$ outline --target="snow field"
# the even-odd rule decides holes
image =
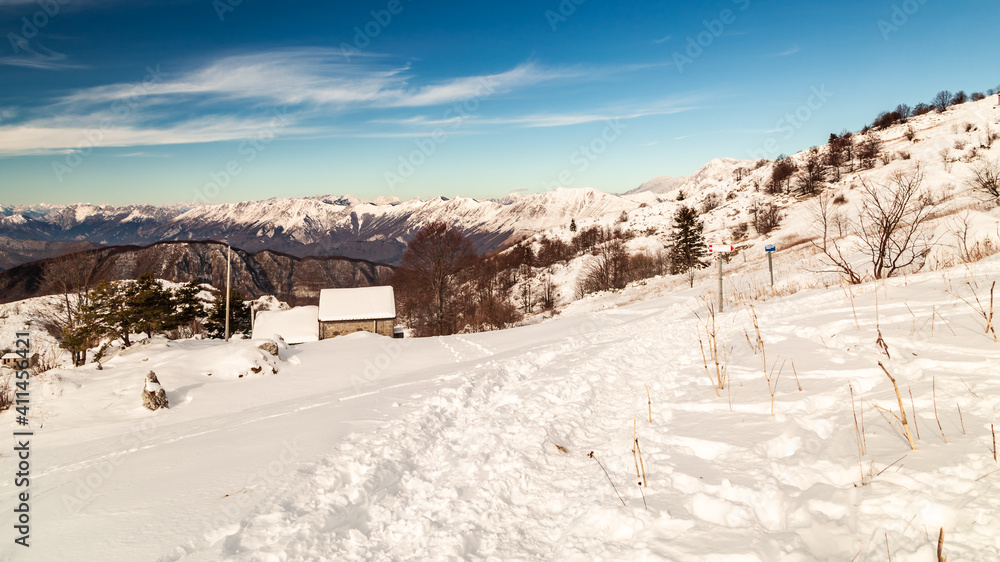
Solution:
[[[488,355],[477,347],[503,349],[517,331],[414,342],[417,346],[443,345],[459,360],[455,378],[439,389],[408,397],[416,406],[372,431],[357,432],[303,468],[300,492],[259,504],[235,533],[194,557],[244,560],[499,559],[832,560],[877,559],[889,548],[895,561],[927,560],[933,554],[940,526],[946,529],[946,553],[958,560],[993,560],[1000,556],[1000,541],[994,531],[1000,519],[1000,501],[991,492],[999,475],[989,447],[989,425],[1000,411],[996,366],[1000,348],[984,335],[971,310],[946,293],[946,280],[937,273],[861,287],[854,297],[855,325],[849,296],[833,291],[812,291],[756,306],[769,360],[795,360],[801,392],[786,364],[779,379],[774,418],[759,359],[743,339],[747,311],[733,307],[719,319],[734,324],[729,334],[731,387],[715,398],[700,358],[690,301],[672,298],[587,316],[568,337]],[[876,363],[881,360],[912,395],[921,437],[914,452],[871,406],[898,410],[891,385]],[[868,452],[859,459],[848,383],[853,386],[863,419]],[[634,418],[649,486],[639,493],[631,449]],[[889,347],[890,360],[876,345],[876,297],[879,327]],[[941,436],[933,415],[932,380],[947,444]],[[590,451],[602,462],[627,506],[623,505]],[[978,276],[998,274],[998,262],[980,266]],[[645,383],[650,387],[653,421],[649,423]],[[928,316],[940,313],[932,337]]]

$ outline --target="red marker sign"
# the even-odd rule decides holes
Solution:
[[[711,244],[707,246],[710,253],[725,253],[734,251],[735,247],[731,245],[715,244]]]

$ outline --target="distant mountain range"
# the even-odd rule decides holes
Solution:
[[[147,246],[118,246],[93,249],[59,258],[44,259],[21,265],[0,273],[0,302],[11,302],[52,292],[44,283],[54,269],[67,266],[67,260],[93,259],[96,280],[134,279],[147,272],[157,278],[177,282],[195,280],[221,288],[225,287],[226,261],[226,245],[215,242],[162,242]],[[232,254],[232,287],[249,297],[272,295],[291,304],[316,304],[320,289],[329,288],[366,286],[376,284],[392,272],[389,266],[368,261],[338,257],[311,257],[301,258],[269,250],[253,253],[235,249]]]
[[[21,240],[89,242],[100,245],[145,245],[163,241],[187,241],[206,240],[225,241],[247,252],[270,250],[296,256],[341,256],[393,264],[401,258],[407,240],[424,225],[439,220],[463,229],[482,252],[496,249],[511,239],[588,218],[594,218],[636,209],[642,200],[600,192],[591,188],[573,189],[560,188],[546,193],[508,196],[502,199],[481,201],[469,198],[364,201],[352,196],[323,196],[187,206],[128,205],[124,206],[77,204],[72,205],[0,206],[0,236]],[[18,257],[11,255],[7,261],[12,266]]]

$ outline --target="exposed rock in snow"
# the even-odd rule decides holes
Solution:
[[[168,401],[165,391],[160,384],[154,372],[150,371],[147,375],[142,394],[142,400],[143,406],[150,410],[154,411],[161,408],[168,408]]]

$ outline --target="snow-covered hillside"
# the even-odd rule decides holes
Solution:
[[[49,372],[32,381],[31,549],[4,544],[5,559],[104,560],[628,559],[839,560],[882,558],[912,562],[932,559],[941,527],[950,559],[994,561],[1000,554],[1000,501],[992,491],[1000,475],[992,450],[990,426],[1000,420],[999,348],[974,309],[960,300],[986,296],[990,280],[1000,277],[1000,260],[843,289],[814,290],[740,306],[735,290],[749,294],[752,284],[732,285],[726,311],[716,317],[730,381],[717,397],[699,349],[699,322],[691,309],[706,317],[704,303],[696,298],[706,287],[618,308],[505,331],[403,341],[362,334],[280,349],[275,359],[248,341],[152,341],[122,353],[103,366]],[[900,383],[916,450],[874,408],[898,412],[897,400],[879,360]],[[167,392],[171,409],[149,412],[140,407],[139,395],[147,372],[154,371]],[[0,485],[0,501],[13,506],[16,487],[6,478]],[[642,464],[636,477],[633,438],[638,438]],[[752,314],[756,313],[763,349],[756,349]],[[0,454],[11,459],[13,442],[6,441]],[[13,426],[12,411],[0,416]]]

